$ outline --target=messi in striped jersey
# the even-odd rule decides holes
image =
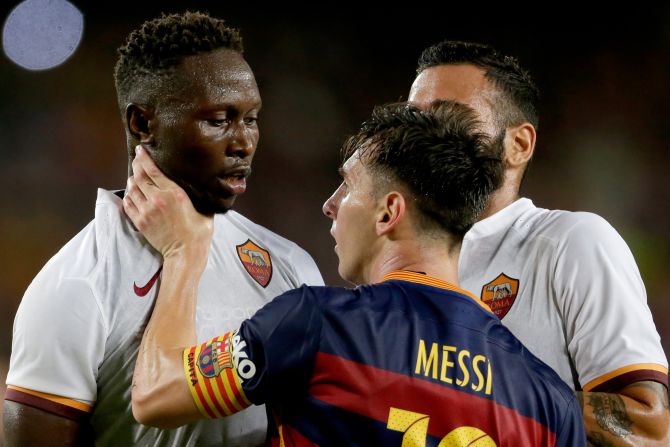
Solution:
[[[209,218],[198,214],[175,193],[176,186],[160,175],[148,175],[144,167],[151,168],[151,160],[142,152],[135,164],[135,180],[131,180],[125,206],[130,218],[150,221],[151,211],[144,205],[157,199],[172,204],[169,233],[155,225],[143,229],[146,237],[165,257],[164,277],[156,308],[144,337],[136,369],[132,400],[134,414],[142,424],[171,427],[199,418],[222,418],[254,404],[267,403],[278,425],[278,444],[285,446],[329,445],[440,446],[566,446],[585,446],[583,422],[576,397],[555,372],[528,352],[481,301],[456,286],[459,245],[501,179],[502,162],[491,154],[470,108],[450,102],[436,105],[429,113],[404,104],[381,107],[344,146],[343,182],[324,205],[324,213],[333,220],[331,233],[335,239],[341,277],[361,286],[354,289],[303,286],[279,296],[236,329],[195,347],[192,331],[193,309],[199,277],[207,258],[206,242],[211,233]]]

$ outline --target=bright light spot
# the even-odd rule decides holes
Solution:
[[[3,27],[2,42],[4,51],[8,58],[20,66],[30,70],[43,70],[55,67],[64,62],[75,52],[81,40],[83,32],[83,15],[75,6],[64,0],[25,0],[15,7],[9,15]]]

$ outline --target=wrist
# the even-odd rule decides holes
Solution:
[[[195,244],[193,245],[181,245],[167,250],[163,256],[165,266],[172,265],[177,268],[186,268],[192,270],[199,268],[204,269],[205,265],[206,265],[209,251],[209,246],[205,246],[201,244]]]

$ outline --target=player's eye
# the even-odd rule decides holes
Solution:
[[[210,119],[206,120],[208,124],[214,127],[220,127],[227,123],[228,121],[229,120],[224,118],[222,119]]]

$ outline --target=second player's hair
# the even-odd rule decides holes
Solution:
[[[359,156],[363,164],[372,172],[377,193],[384,193],[399,186],[410,196],[417,209],[422,230],[430,231],[438,229],[460,240],[477,219],[486,205],[489,196],[500,184],[503,176],[502,161],[492,153],[489,147],[489,138],[479,131],[480,125],[473,110],[467,106],[449,101],[444,101],[435,104],[430,111],[424,111],[404,103],[376,107],[370,119],[363,124],[358,132],[350,137],[343,145],[343,157]]]
[[[428,68],[441,65],[462,64],[471,64],[484,70],[486,77],[501,96],[494,101],[494,109],[498,123],[503,129],[512,126],[527,122],[531,123],[536,129],[539,124],[538,109],[539,91],[528,72],[522,68],[516,58],[501,54],[491,46],[478,43],[455,41],[443,41],[425,49],[419,57],[417,69],[417,74]]]

